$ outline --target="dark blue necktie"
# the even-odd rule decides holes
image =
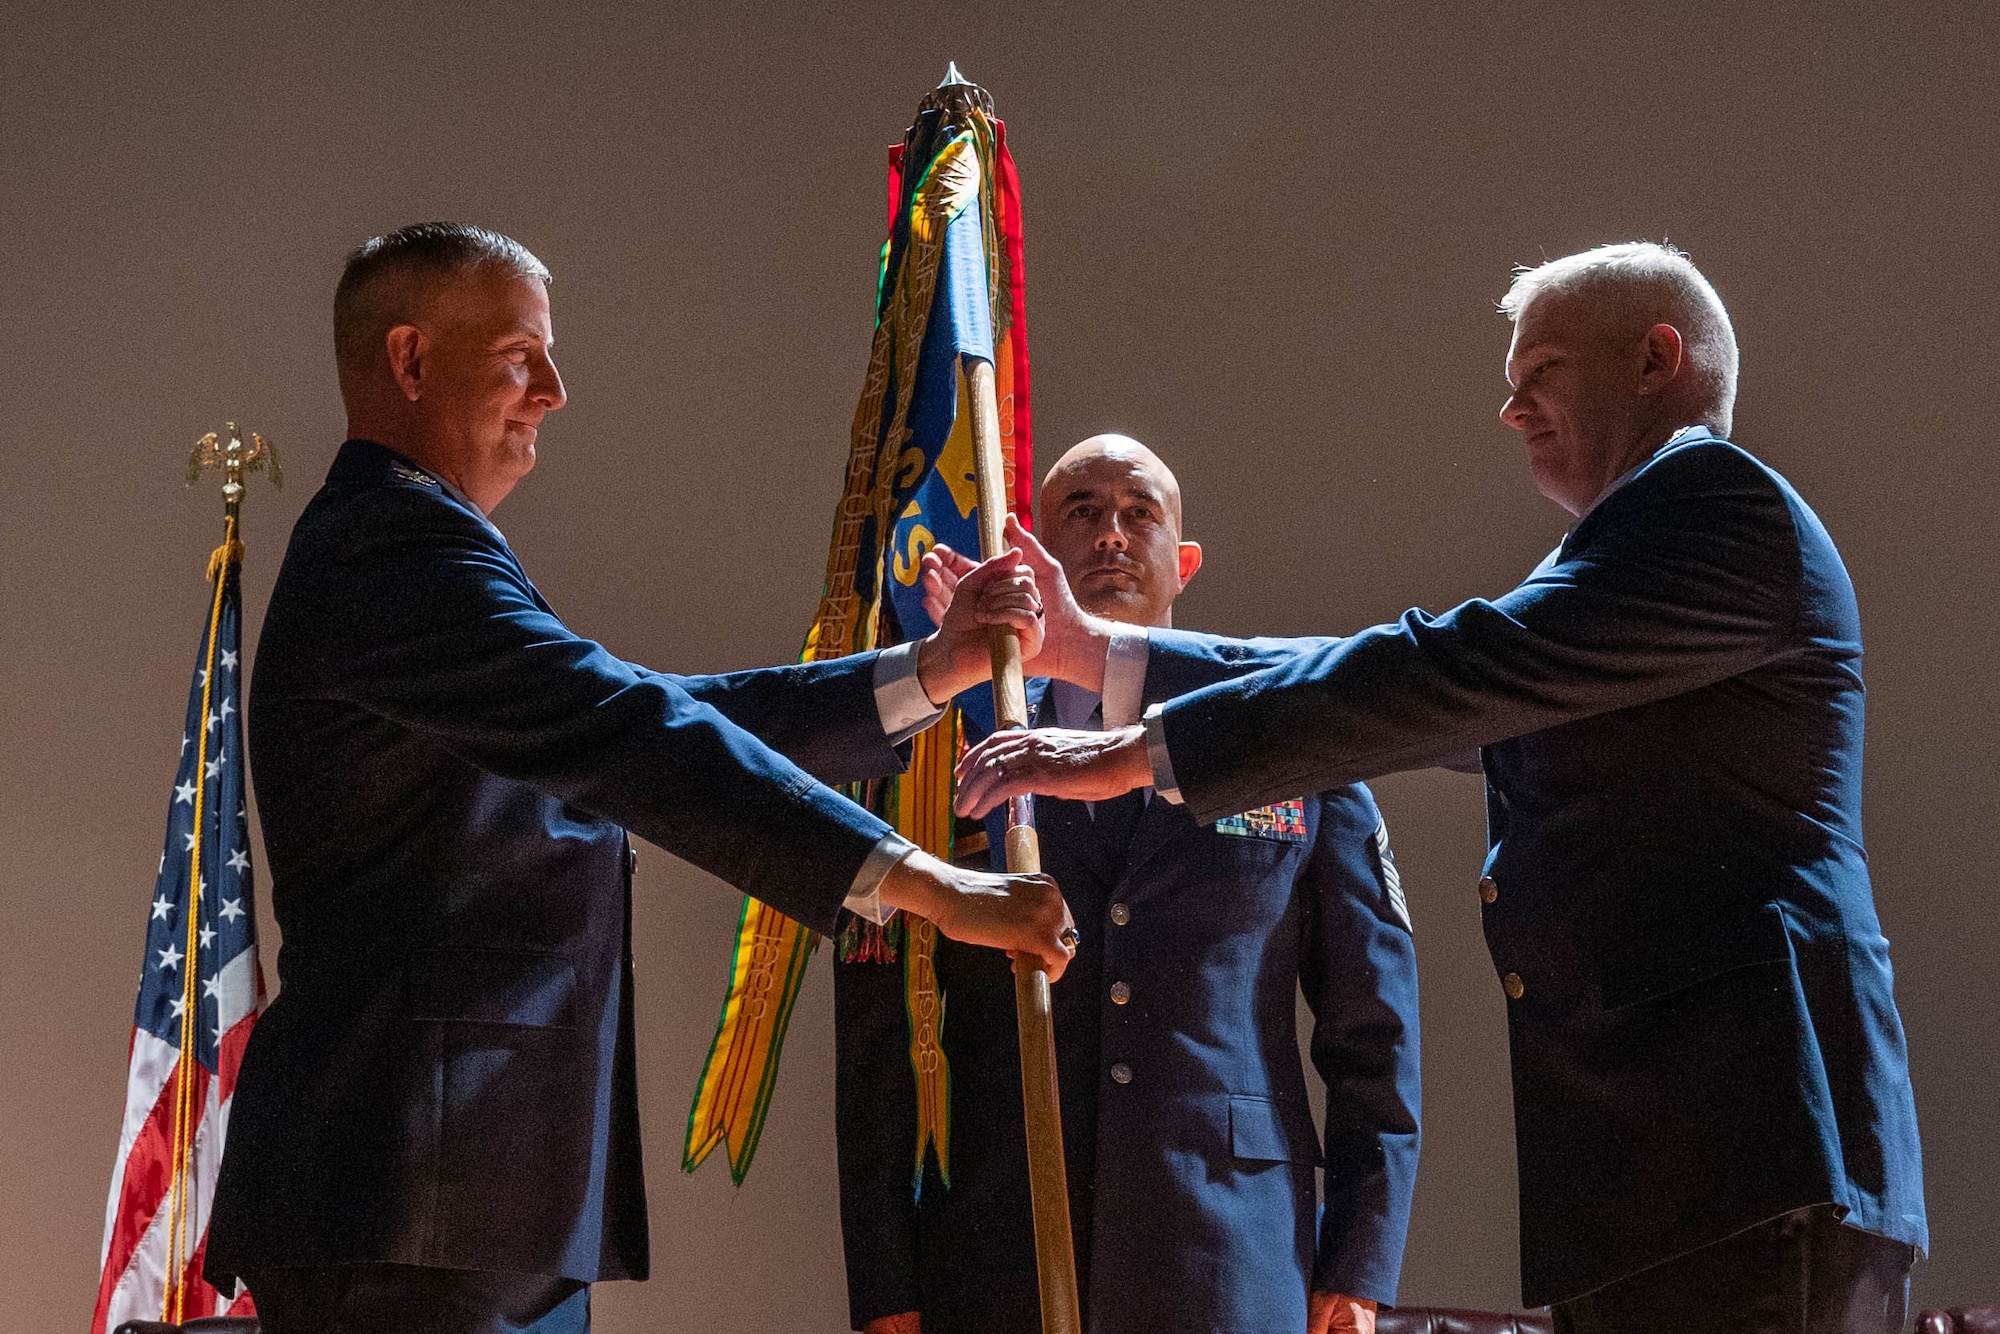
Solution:
[[[1135,789],[1116,798],[1094,802],[1092,809],[1092,822],[1094,832],[1115,863],[1122,863],[1145,806],[1143,791]],[[1103,710],[1101,701],[1091,714],[1088,724],[1090,730],[1104,730]]]
[[[1122,862],[1145,807],[1143,791],[1135,789],[1112,799],[1095,801],[1092,818],[1093,831],[1115,861]]]

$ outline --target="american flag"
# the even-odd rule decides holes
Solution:
[[[197,656],[163,850],[146,921],[146,941],[129,1056],[125,1111],[109,1195],[92,1334],[105,1334],[125,1321],[251,1313],[249,1296],[219,1293],[200,1278],[208,1218],[238,1067],[265,992],[257,956],[240,704],[241,624],[234,528],[223,550]]]

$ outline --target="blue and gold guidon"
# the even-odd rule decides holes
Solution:
[[[1001,123],[974,106],[923,109],[902,145],[891,149],[889,234],[881,253],[874,334],[863,389],[853,420],[843,493],[835,515],[821,603],[801,655],[808,662],[918,639],[935,628],[923,608],[919,566],[925,552],[940,543],[971,554],[980,548],[966,358],[992,363],[998,399],[1006,496],[1023,523],[1029,522],[1030,423],[1018,179]],[[682,1166],[690,1172],[719,1144],[726,1144],[733,1178],[743,1181],[764,1123],[786,1028],[816,936],[754,898],[746,899],[721,1018],[691,1108]],[[840,932],[843,957],[903,966],[911,1035],[911,1068],[919,1091],[918,1174],[929,1150],[948,1176],[949,1073],[938,1041],[945,1008],[930,962],[936,934],[932,924],[909,918],[884,928],[848,921]],[[924,851],[949,861],[953,853],[952,770],[962,746],[992,729],[991,693],[982,687],[959,698],[939,723],[914,739],[910,767],[903,775],[846,789]]]

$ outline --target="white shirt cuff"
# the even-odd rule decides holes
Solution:
[[[1148,757],[1153,777],[1153,786],[1158,795],[1175,805],[1184,804],[1175,776],[1166,741],[1161,703],[1146,709],[1143,720],[1146,736]]]
[[[884,910],[880,901],[881,884],[891,870],[917,849],[915,845],[892,830],[883,836],[869,853],[856,874],[842,906],[859,917],[878,925],[885,923],[890,913]]]
[[[921,686],[917,666],[918,641],[912,640],[881,651],[876,658],[873,670],[873,690],[883,730],[893,744],[899,744],[932,725],[942,716],[943,710],[931,702]]]
[[[1113,633],[1108,644],[1103,678],[1102,703],[1104,727],[1109,730],[1138,723],[1143,707],[1143,694],[1149,659],[1149,642],[1146,630],[1140,627],[1122,627]]]

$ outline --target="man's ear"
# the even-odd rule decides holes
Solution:
[[[418,401],[421,396],[422,362],[430,347],[431,339],[415,325],[402,324],[390,328],[385,337],[385,346],[390,370],[401,392],[411,402]]]
[[[1642,395],[1659,393],[1676,379],[1682,368],[1685,350],[1681,332],[1670,323],[1658,323],[1649,329],[1642,340],[1639,391]]]
[[[1203,555],[1202,549],[1198,543],[1191,541],[1183,541],[1178,544],[1177,554],[1179,583],[1182,588],[1191,580],[1202,565]]]

